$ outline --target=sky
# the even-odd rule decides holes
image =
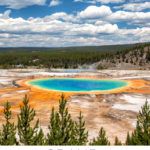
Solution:
[[[87,46],[104,45],[121,44],[125,44],[143,42],[150,42],[150,0],[0,0],[0,47],[56,47],[79,46]]]

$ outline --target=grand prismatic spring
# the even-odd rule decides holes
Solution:
[[[81,92],[102,91],[112,90],[124,87],[128,85],[128,82],[120,80],[107,80],[89,79],[84,79],[66,78],[49,78],[47,79],[32,80],[27,83],[33,86],[38,87],[43,89],[52,90],[63,92]]]

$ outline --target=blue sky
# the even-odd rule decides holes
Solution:
[[[0,0],[0,46],[3,47],[38,46],[48,47],[67,46],[101,45],[118,44],[131,43],[142,42],[146,42],[150,41],[150,4],[149,0],[22,0]]]

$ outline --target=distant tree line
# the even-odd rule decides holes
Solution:
[[[142,56],[144,52],[144,48],[147,47],[149,47],[149,45],[150,47],[150,43],[147,43],[143,44],[138,44],[133,47],[125,49],[125,50],[115,52],[117,53],[115,54],[119,57],[120,54],[123,58],[127,53],[132,52],[135,57],[137,53],[138,52],[134,50],[140,50],[138,51],[140,58]],[[149,58],[150,50],[150,49],[148,48],[148,56]]]
[[[112,57],[112,52],[108,53],[109,52],[88,51],[65,51],[67,52],[59,51],[53,52],[49,51],[45,51],[29,52],[22,52],[19,51],[15,52],[0,53],[0,68],[26,68],[30,66],[34,66],[38,68],[76,68],[81,65],[87,64],[91,64],[107,57]]]
[[[11,107],[8,101],[4,107],[4,111],[5,123],[2,127],[0,131],[0,145],[110,145],[110,143],[107,137],[106,132],[103,127],[100,130],[97,137],[90,141],[88,139],[88,132],[85,126],[85,122],[83,117],[81,113],[79,114],[78,121],[74,121],[68,111],[68,108],[66,107],[67,101],[62,94],[59,104],[59,108],[57,112],[53,107],[51,112],[50,119],[48,127],[48,134],[45,135],[42,129],[39,124],[39,120],[35,120],[36,113],[34,109],[30,107],[28,98],[26,96],[23,101],[23,105],[20,108],[20,114],[18,114],[17,125],[11,122],[12,116]],[[135,129],[132,134],[127,134],[126,142],[122,143],[117,136],[112,144],[113,145],[150,145],[150,106],[146,100],[146,102],[139,113],[137,119],[137,124]]]
[[[125,45],[113,45],[109,46],[81,47],[60,48],[49,48],[51,49],[45,48],[8,48],[0,49],[0,68],[26,68],[31,66],[35,66],[37,68],[77,68],[82,65],[87,64],[91,64],[105,59],[106,60],[111,60],[115,62],[116,55],[124,55],[130,51],[138,48],[142,48],[146,46],[146,45],[150,45],[149,43],[144,43],[146,44],[141,43],[143,44]],[[150,56],[148,54],[147,59],[150,60]]]

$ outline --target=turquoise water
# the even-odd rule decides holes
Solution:
[[[33,80],[28,82],[28,84],[39,87],[44,89],[60,91],[65,92],[85,92],[96,91],[100,91],[111,90],[123,87],[128,85],[128,83],[124,81],[111,80],[107,80],[85,79],[65,78],[49,78],[51,79],[47,79]]]

